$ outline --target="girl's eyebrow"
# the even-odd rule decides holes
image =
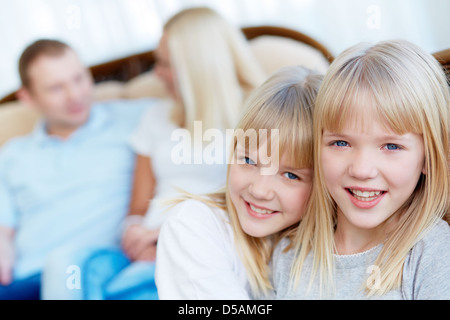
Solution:
[[[299,168],[287,166],[280,165],[280,169],[282,169],[284,171],[299,172],[297,173],[307,174],[311,168]]]
[[[239,144],[237,144],[235,149],[237,153],[238,152],[248,154],[252,154],[257,153],[257,149],[256,152],[254,149],[248,148]]]
[[[403,135],[392,133],[394,134],[386,134],[378,136],[377,139],[381,141],[407,141],[409,140],[409,136],[407,134]],[[323,135],[323,137],[330,138],[335,138],[340,139],[347,140],[351,139],[352,136],[344,133],[340,133],[325,131]]]
[[[329,138],[331,137],[336,138],[349,139],[350,137],[351,136],[342,133],[338,133],[326,131],[323,135],[325,137]]]

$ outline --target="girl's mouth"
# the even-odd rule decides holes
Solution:
[[[382,199],[387,192],[382,190],[364,190],[353,188],[346,188],[351,200],[354,205],[360,208],[366,209],[371,208],[377,205]]]
[[[279,211],[276,211],[265,208],[260,207],[253,204],[244,200],[247,210],[248,213],[252,216],[258,218],[268,218],[273,215],[279,213]]]

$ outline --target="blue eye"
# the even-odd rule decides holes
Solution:
[[[385,148],[388,150],[400,150],[401,148],[401,147],[395,144],[386,144]]]
[[[253,160],[248,157],[245,157],[244,159],[246,164],[252,165],[256,165],[256,164]]]
[[[299,178],[298,176],[292,173],[288,172],[287,172],[283,175],[286,175],[284,176],[291,180],[298,180]]]
[[[333,142],[333,146],[334,145],[338,147],[344,147],[348,146],[348,143],[344,141],[340,140],[338,141]]]

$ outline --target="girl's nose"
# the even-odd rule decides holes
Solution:
[[[377,165],[376,160],[376,156],[369,152],[365,150],[356,151],[349,166],[349,175],[359,180],[363,180],[372,179],[376,177],[378,173]]]
[[[274,182],[270,180],[272,180],[270,175],[260,175],[258,179],[252,182],[249,186],[249,192],[255,199],[256,200],[272,200],[275,194],[274,189]]]

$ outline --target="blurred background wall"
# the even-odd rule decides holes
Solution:
[[[17,63],[21,51],[31,42],[40,38],[56,38],[66,42],[77,50],[86,64],[90,66],[136,53],[154,49],[158,42],[164,22],[172,15],[184,8],[194,6],[208,6],[216,10],[237,26],[243,27],[262,25],[282,26],[303,32],[323,43],[335,56],[344,49],[360,41],[374,42],[387,39],[400,38],[412,41],[431,53],[450,48],[450,25],[448,18],[450,7],[450,0],[13,0],[0,0],[0,97],[12,92],[19,86]]]

